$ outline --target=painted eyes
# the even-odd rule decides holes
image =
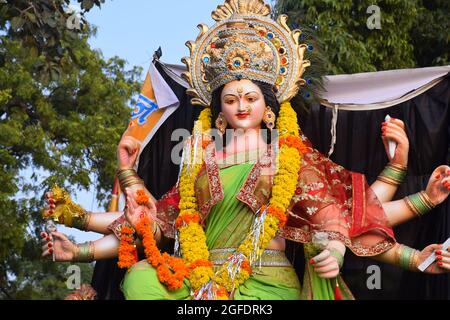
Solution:
[[[252,103],[257,101],[258,99],[258,97],[249,96],[244,98],[248,101],[246,102],[248,102]],[[223,102],[225,102],[225,104],[233,104],[238,100],[234,99],[227,99]]]

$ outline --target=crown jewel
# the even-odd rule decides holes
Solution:
[[[212,91],[233,80],[247,79],[261,81],[275,86],[278,100],[282,102],[292,98],[304,82],[301,78],[305,68],[309,65],[309,61],[302,59],[307,46],[298,42],[300,30],[291,31],[286,22],[288,16],[282,15],[276,22],[269,18],[271,11],[270,6],[265,4],[263,0],[227,0],[224,5],[220,5],[211,15],[218,22],[210,29],[204,24],[199,25],[200,33],[196,40],[187,43],[191,53],[190,58],[183,58],[183,62],[187,65],[188,72],[182,74],[192,87],[187,92],[193,96],[192,103],[205,106],[209,106]]]

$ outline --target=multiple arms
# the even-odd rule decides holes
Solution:
[[[97,232],[106,236],[96,241],[78,245],[74,244],[63,234],[56,232],[49,235],[43,231],[42,235],[43,239],[42,256],[45,257],[52,255],[55,251],[55,257],[57,261],[73,261],[86,262],[117,257],[119,245],[119,240],[108,227],[124,214],[120,212],[108,213],[95,213],[85,212],[74,219],[70,219],[70,222],[63,222],[70,227],[75,227],[81,230]],[[147,190],[132,168],[137,158],[139,147],[139,143],[134,139],[130,137],[124,137],[119,144],[117,154],[119,165],[119,175],[122,175],[121,185],[125,191],[127,196],[127,206],[125,212],[125,217],[128,223],[135,227],[139,219],[144,215],[151,217],[156,214],[156,200]],[[138,206],[133,195],[138,190],[143,190],[148,195],[149,199],[147,206]],[[53,193],[47,193],[46,196],[49,205],[45,212],[45,216],[51,216],[57,208],[58,204],[53,197]],[[155,222],[155,230],[154,237],[158,243],[163,237],[162,231]]]
[[[56,261],[90,262],[95,260],[99,260],[113,258],[118,256],[119,240],[114,234],[110,234],[98,240],[83,244],[77,245],[73,243],[63,234],[55,232],[50,235],[44,232],[41,235],[43,239],[42,256],[47,257],[52,255],[54,250]],[[139,206],[136,202],[130,191],[127,191],[127,207],[125,211],[125,216],[130,224],[135,227],[142,215],[149,215],[150,209],[144,206]],[[107,216],[110,214],[104,214],[100,213],[92,216],[89,225],[93,222],[98,230],[107,230],[107,228],[115,219],[108,218],[104,219],[99,218],[102,215]],[[155,222],[155,227],[154,238],[159,243],[163,237],[162,231]],[[118,218],[123,214],[115,213],[110,215],[115,218]],[[140,245],[140,241],[138,241],[137,245]]]
[[[382,124],[382,139],[390,162],[377,179],[371,186],[372,189],[381,203],[391,226],[395,226],[405,222],[415,217],[422,215],[444,201],[450,192],[450,167],[446,166],[439,166],[432,174],[425,192],[427,194],[418,195],[414,195],[401,200],[391,201],[401,183],[406,175],[406,169],[408,161],[409,142],[405,130],[404,122],[398,119],[392,118]],[[388,140],[394,141],[397,145],[394,157],[389,154]],[[414,203],[418,204],[419,208],[415,207]],[[424,202],[425,206],[420,205]]]
[[[404,125],[402,121],[395,119],[391,119],[391,121],[383,123],[382,130],[383,134],[382,138],[390,161],[386,169],[382,172],[377,180],[371,187],[380,202],[381,202],[390,226],[395,226],[413,218],[422,215],[444,201],[450,193],[450,167],[446,166],[439,166],[433,173],[425,191],[409,196],[404,199],[395,201],[390,201],[405,177],[409,146],[408,139],[404,130]],[[329,269],[321,267],[325,265],[331,266],[331,260],[334,260],[332,267],[336,274],[340,271],[336,268],[339,264],[339,255],[331,256],[329,248],[320,254],[312,259],[310,263],[314,264],[316,272],[323,278],[327,278],[328,274],[323,273]],[[393,158],[389,155],[388,148],[388,139],[397,143],[397,149]],[[394,250],[382,256],[382,260],[392,258]],[[345,247],[342,242],[338,246],[343,247],[345,253]],[[448,259],[444,255],[442,259]]]
[[[383,208],[391,226],[395,226],[405,222],[415,217],[424,215],[428,211],[432,209],[437,205],[443,202],[447,198],[450,193],[450,167],[443,165],[434,170],[429,180],[427,187],[425,191],[404,198],[400,200],[383,203]]]
[[[54,233],[50,236],[44,233],[43,256],[49,256],[55,251],[57,261],[90,261],[117,257],[119,241],[115,235],[110,234],[109,225],[123,214],[119,212],[114,213],[90,213],[85,226],[85,230],[106,234],[107,236],[91,243],[80,245],[73,244],[63,235],[59,233]],[[417,214],[406,201],[402,200],[387,202],[394,196],[398,186],[379,179],[373,184],[372,188],[382,203],[390,224],[394,226],[415,217]],[[152,216],[156,210],[155,200],[148,192],[143,185],[135,184],[126,189],[127,207],[125,211],[125,218],[134,227],[141,216],[145,215]],[[323,278],[333,278],[338,275],[346,248],[342,242],[335,240],[329,242],[327,248],[310,261],[318,275]],[[387,138],[395,140],[398,146],[394,157],[391,162],[406,166],[408,147],[407,139],[403,129],[403,122],[394,119],[389,123],[383,125],[383,141],[387,146]],[[378,260],[395,264],[408,260],[401,255],[406,255],[415,261],[410,264],[414,270],[419,263],[435,250],[439,249],[438,245],[432,245],[426,248],[421,252],[403,249],[407,247],[396,244],[395,247],[375,257]],[[440,166],[433,173],[426,191],[434,205],[445,200],[450,192],[450,167]],[[136,158],[139,145],[132,139],[123,138],[119,146],[118,157],[121,170],[130,170]],[[426,271],[434,273],[441,272],[445,269],[450,270],[450,253],[437,251],[441,260],[436,262]],[[150,202],[148,206],[138,206],[132,193],[139,189],[144,189],[150,196]],[[155,228],[155,238],[158,242],[164,237],[161,229]],[[49,210],[53,210],[56,206],[49,201],[50,205]]]

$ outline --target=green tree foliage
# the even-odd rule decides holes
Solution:
[[[353,73],[449,64],[449,35],[447,31],[450,26],[450,2],[445,0],[387,0],[383,1],[361,0],[276,0],[276,13],[286,13],[291,17],[290,23],[297,27],[305,26],[316,30],[314,36],[321,41],[323,53],[327,59],[325,68],[329,74]],[[372,5],[376,5],[380,8],[381,18],[381,29],[369,29],[366,22],[373,13],[367,13],[367,9]]]
[[[105,204],[113,183],[115,164],[115,149],[128,120],[130,99],[139,91],[140,68],[126,69],[126,62],[116,57],[105,61],[100,52],[91,49],[87,40],[96,31],[81,17],[80,30],[68,28],[67,20],[70,16],[66,11],[69,0],[0,1],[0,165],[0,298],[62,298],[68,291],[65,287],[67,265],[44,262],[40,259],[41,252],[39,234],[43,223],[40,212],[43,205],[43,193],[56,183],[73,191],[95,185],[98,200]],[[82,8],[88,10],[104,1],[79,0]],[[82,267],[83,280],[88,283],[92,268],[86,265]]]

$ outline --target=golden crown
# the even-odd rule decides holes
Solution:
[[[270,18],[271,7],[262,0],[227,0],[223,5],[219,5],[212,14],[212,18],[217,22],[211,29],[205,24],[199,24],[200,33],[195,41],[189,41],[185,44],[190,48],[190,56],[182,59],[188,71],[182,74],[190,85],[187,93],[193,96],[192,103],[197,105],[210,106],[212,91],[233,80],[247,79],[261,81],[275,86],[279,102],[284,102],[295,96],[300,88],[306,82],[301,78],[305,69],[311,63],[303,58],[307,45],[299,43],[300,30],[291,30],[287,24],[287,15],[281,15],[276,22]]]

